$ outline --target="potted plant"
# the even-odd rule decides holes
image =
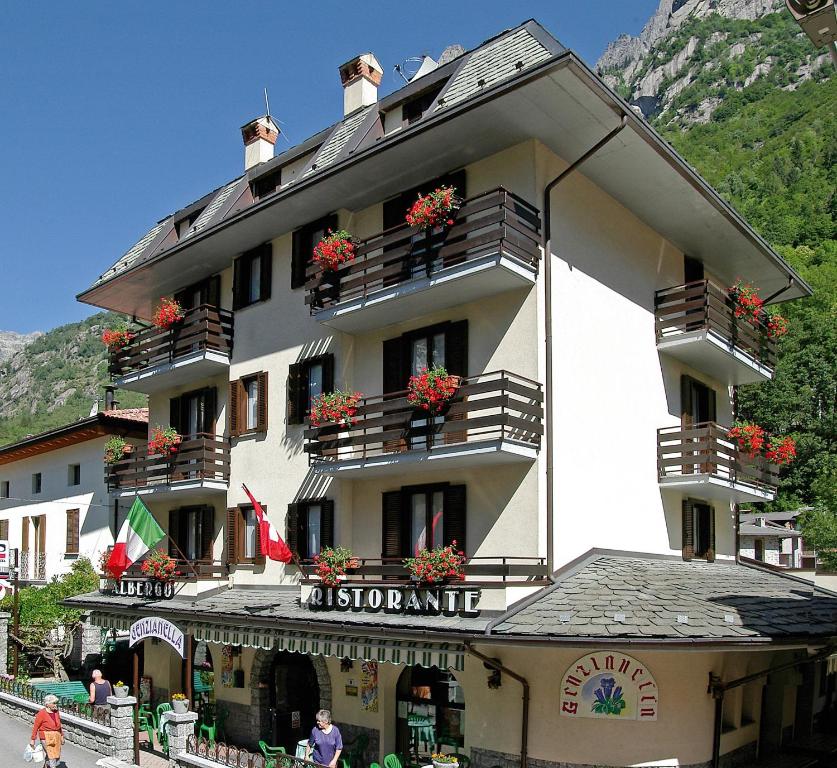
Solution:
[[[153,315],[152,321],[154,326],[162,330],[169,330],[184,319],[186,313],[180,303],[173,299],[163,298]]]
[[[173,711],[177,714],[185,714],[188,710],[189,702],[185,695],[181,693],[176,693],[171,695],[171,702]]]
[[[324,393],[312,399],[309,420],[312,425],[318,427],[324,424],[334,423],[340,426],[348,427],[356,423],[355,416],[358,404],[363,397],[361,392],[350,393],[337,390],[330,393]]]
[[[104,449],[104,462],[108,465],[113,465],[122,460],[125,456],[132,448],[123,437],[117,436],[113,436],[106,441]]]
[[[433,768],[457,768],[458,764],[458,757],[455,755],[440,753],[433,753],[431,756]]]
[[[148,451],[149,455],[171,456],[177,452],[182,441],[182,436],[172,427],[165,428],[158,425],[152,431],[152,436],[148,443]]]
[[[154,550],[146,556],[141,565],[142,573],[150,578],[160,581],[165,582],[171,581],[177,574],[176,569],[176,561],[167,554],[158,550]]]
[[[313,261],[324,271],[333,271],[355,259],[357,243],[347,230],[327,231],[326,236],[318,242],[313,251]]]
[[[110,579],[118,579],[120,577],[115,573],[111,571],[108,564],[114,546],[110,546],[101,552],[99,559],[99,571],[103,578]]]
[[[728,433],[728,438],[736,443],[739,450],[745,453],[752,459],[763,450],[766,440],[766,431],[759,425],[748,422],[736,422]]]
[[[120,680],[115,683],[113,687],[114,696],[118,698],[123,698],[127,697],[129,692],[129,688],[124,682]]]
[[[428,231],[437,226],[452,226],[454,222],[453,216],[461,204],[461,200],[456,196],[454,187],[443,186],[425,195],[420,195],[406,215],[406,220],[409,225]]]
[[[728,294],[733,303],[735,317],[746,319],[755,325],[761,321],[764,312],[763,307],[764,301],[759,296],[756,289],[749,283],[746,283],[739,279],[733,286],[728,289]]]
[[[771,436],[765,452],[765,457],[769,462],[782,466],[792,463],[796,456],[796,444],[793,438],[786,436]]]
[[[407,402],[415,407],[436,415],[442,412],[455,395],[460,383],[460,377],[449,374],[443,366],[438,366],[431,369],[424,369],[417,375],[411,376],[408,382]]]
[[[338,547],[323,547],[320,553],[314,559],[316,572],[324,585],[331,586],[337,586],[349,570],[359,566],[359,561],[348,548]]]
[[[767,315],[767,336],[773,339],[777,339],[787,334],[789,329],[789,321],[783,316],[777,312],[769,312]]]
[[[450,580],[462,580],[464,576],[464,567],[465,559],[464,552],[457,550],[457,543],[454,539],[450,545],[437,547],[431,550],[425,549],[420,550],[415,557],[404,559],[404,564],[413,580],[427,584],[443,583]]]
[[[135,335],[124,326],[119,326],[115,328],[104,330],[101,337],[102,341],[107,347],[110,352],[118,351],[128,345]]]

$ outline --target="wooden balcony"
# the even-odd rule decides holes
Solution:
[[[776,363],[777,345],[775,340],[768,337],[766,324],[753,325],[748,319],[735,317],[734,306],[726,291],[708,280],[701,280],[659,291],[655,295],[656,336],[658,350],[674,357],[722,382],[732,385],[764,381],[772,378]]]
[[[229,572],[228,566],[224,562],[205,559],[189,560],[181,558],[174,558],[176,563],[176,576],[172,579],[177,583],[186,583],[198,581],[206,581],[226,578]],[[146,577],[141,568],[142,562],[131,564],[123,576],[131,578],[141,578]]]
[[[117,387],[148,394],[175,387],[228,370],[233,341],[233,313],[210,305],[202,305],[186,312],[184,320],[168,331],[149,326],[138,332],[132,341],[122,349],[110,352],[109,371]]]
[[[540,215],[537,209],[502,187],[465,201],[455,216],[453,226],[428,233],[404,224],[360,241],[355,261],[338,270],[324,273],[316,266],[309,267],[306,302],[313,316],[330,327],[349,332],[364,331],[522,287],[531,287],[537,278],[540,255]]]
[[[536,458],[543,432],[542,385],[504,370],[463,379],[456,396],[441,415],[431,416],[407,403],[407,390],[364,398],[358,406],[355,424],[347,428],[332,424],[306,428],[306,449],[315,472],[344,475],[359,473],[366,475],[383,474],[410,469],[450,468],[498,463],[531,462]]]
[[[230,448],[228,439],[218,436],[202,433],[184,437],[177,452],[171,456],[149,455],[146,445],[139,447],[115,464],[106,466],[106,481],[108,488],[116,496],[126,496],[154,494],[156,498],[192,491],[226,494],[229,480],[230,462]]]
[[[778,482],[779,468],[762,457],[751,458],[740,450],[727,436],[727,429],[712,422],[705,422],[686,427],[681,426],[658,429],[658,463],[659,483],[662,488],[673,489],[697,498],[720,500],[724,502],[758,502],[771,501],[775,498]]]

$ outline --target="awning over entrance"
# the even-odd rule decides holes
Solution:
[[[274,649],[313,655],[331,656],[356,660],[430,667],[460,671],[464,669],[464,644],[397,639],[361,637],[349,635],[295,631],[264,627],[246,627],[224,624],[193,622],[177,622],[184,632],[192,634],[196,640],[220,644],[267,649]],[[94,625],[107,629],[128,630],[135,618],[102,612],[94,611],[89,618]]]

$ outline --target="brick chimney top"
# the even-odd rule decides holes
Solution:
[[[344,115],[348,115],[360,108],[368,106],[377,102],[377,90],[382,80],[383,70],[375,56],[371,53],[366,53],[355,57],[339,67],[339,72],[344,91]]]
[[[273,157],[273,148],[279,135],[280,129],[269,115],[265,115],[253,120],[241,127],[242,136],[245,147],[245,171]]]

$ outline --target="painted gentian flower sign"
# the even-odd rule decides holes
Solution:
[[[616,680],[612,677],[607,677],[600,680],[600,687],[596,688],[594,692],[595,700],[592,705],[592,711],[598,714],[613,715],[620,715],[626,706],[626,703],[623,697],[621,686],[616,686]]]

